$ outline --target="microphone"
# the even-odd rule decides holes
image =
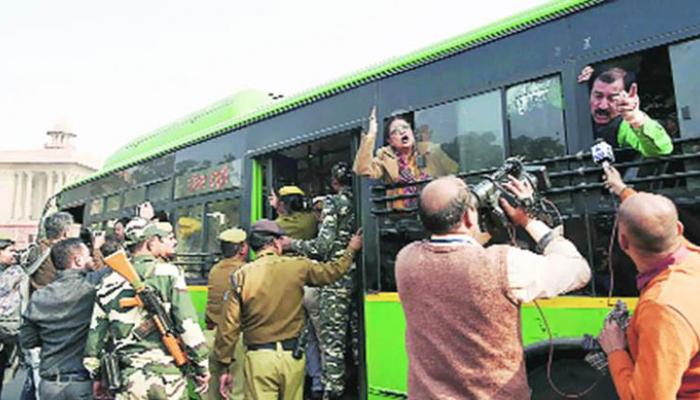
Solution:
[[[596,140],[591,148],[591,155],[594,163],[602,166],[605,170],[610,166],[610,164],[615,162],[615,157],[613,149],[606,141],[601,138]]]

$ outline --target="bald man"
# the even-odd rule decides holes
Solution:
[[[700,249],[683,238],[683,226],[678,217],[678,212],[673,202],[664,196],[647,193],[637,193],[623,189],[620,193],[624,199],[618,214],[619,222],[618,241],[621,248],[633,261],[638,271],[637,282],[640,298],[626,333],[614,322],[607,322],[600,336],[600,344],[609,357],[609,367],[620,399],[681,399],[698,398],[700,390],[700,309],[696,295],[700,289]]]
[[[536,299],[550,297],[583,287],[591,277],[589,265],[572,244],[542,222],[529,217],[525,211],[502,201],[502,206],[513,222],[524,228],[543,251],[539,254],[513,247],[501,245],[483,248],[488,237],[479,230],[479,217],[475,198],[463,181],[455,177],[443,177],[428,184],[421,193],[419,212],[424,227],[431,235],[429,240],[414,242],[403,248],[397,256],[396,271],[398,290],[406,320],[406,340],[409,363],[408,398],[416,399],[530,399],[530,394],[524,364],[519,321],[521,303]],[[513,179],[506,186],[517,196],[524,199],[532,196],[532,188]]]

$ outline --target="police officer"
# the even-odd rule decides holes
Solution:
[[[222,231],[218,237],[223,257],[210,271],[208,279],[208,296],[206,310],[206,323],[208,329],[214,329],[219,324],[224,294],[230,287],[230,275],[239,269],[246,263],[249,251],[246,241],[247,236],[245,230],[235,228]],[[211,352],[209,360],[210,371],[212,376],[207,397],[211,400],[221,399],[219,391],[219,378],[224,370],[217,369],[219,365]],[[234,363],[230,372],[236,382],[243,382],[243,363]],[[229,399],[243,400],[243,385],[234,385],[233,390],[229,394]],[[234,357],[241,359],[245,353],[243,343],[239,339],[234,352]]]
[[[97,288],[90,332],[88,336],[83,364],[95,380],[100,374],[100,357],[104,354],[108,334],[112,338],[121,369],[122,388],[117,393],[116,399],[187,399],[187,383],[183,371],[177,367],[172,357],[162,342],[161,337],[145,310],[140,307],[122,308],[118,302],[122,299],[135,297],[134,287],[119,274],[111,273]],[[131,255],[134,268],[144,282],[157,291],[174,324],[181,332],[179,337],[189,360],[188,368],[194,376],[198,392],[206,391],[209,378],[206,342],[188,292],[183,274],[177,266],[158,260],[167,258],[173,251],[174,241],[164,240],[170,232],[159,229],[158,225],[142,218],[138,217],[128,223],[125,232],[127,249]]]
[[[275,222],[292,238],[308,240],[315,237],[317,229],[317,222],[311,212],[305,210],[304,203],[305,194],[298,186],[284,186],[279,189],[279,198],[272,190],[269,200],[270,206],[277,211],[278,216]]]
[[[345,388],[345,338],[350,319],[351,295],[354,285],[353,279],[354,265],[341,279],[320,289],[319,300],[320,315],[318,336],[322,353],[324,397],[341,397]],[[355,229],[354,201],[351,187],[352,181],[352,174],[349,164],[340,161],[331,168],[331,185],[336,193],[326,197],[317,237],[310,240],[283,240],[283,246],[299,254],[321,260],[326,261],[338,256],[342,253]]]
[[[304,324],[302,301],[304,285],[326,285],[342,277],[351,265],[355,254],[361,247],[361,235],[353,236],[346,248],[331,262],[321,263],[300,257],[282,257],[282,236],[284,232],[274,221],[262,220],[253,225],[248,240],[250,245],[257,255],[257,259],[238,270],[231,279],[232,289],[227,295],[218,329],[214,350],[216,358],[225,369],[233,362],[244,362],[245,374],[245,399],[278,399],[300,400],[303,394],[304,364],[303,353],[297,360],[292,356],[297,344],[297,337]],[[247,348],[245,360],[234,359],[233,351],[241,331]],[[221,376],[221,395],[227,394],[229,385],[241,383],[232,381],[230,373]]]
[[[272,190],[269,200],[270,204],[277,212],[278,216],[275,222],[285,231],[286,235],[293,239],[307,240],[316,237],[318,221],[312,212],[305,210],[304,203],[305,194],[298,186],[283,186],[278,190],[279,196],[278,198]],[[312,399],[318,393],[323,393],[322,376],[322,358],[316,333],[319,325],[319,288],[307,286],[304,290],[304,307],[307,312],[308,319],[304,328],[307,331],[300,335],[300,339],[306,348],[307,373],[311,378]]]

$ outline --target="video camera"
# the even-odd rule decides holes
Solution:
[[[484,176],[482,181],[472,187],[471,190],[478,200],[478,208],[480,216],[480,226],[483,232],[489,232],[493,237],[509,229],[512,224],[498,202],[503,198],[515,207],[523,207],[531,214],[539,214],[545,210],[538,192],[550,188],[551,184],[545,166],[525,166],[522,157],[509,157],[494,173]],[[508,175],[522,182],[528,182],[534,190],[533,198],[524,200],[518,198],[507,190],[502,184],[508,182]]]
[[[41,250],[40,246],[36,243],[32,243],[24,249],[15,251],[15,259],[18,264],[24,267],[28,267],[41,257]]]

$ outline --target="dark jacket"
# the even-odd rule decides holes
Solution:
[[[40,376],[45,377],[60,374],[86,372],[83,366],[83,355],[94,305],[95,287],[101,278],[112,271],[108,267],[96,272],[73,270],[58,271],[56,280],[34,293],[24,315],[24,321],[20,330],[20,345],[26,349],[41,347]]]

